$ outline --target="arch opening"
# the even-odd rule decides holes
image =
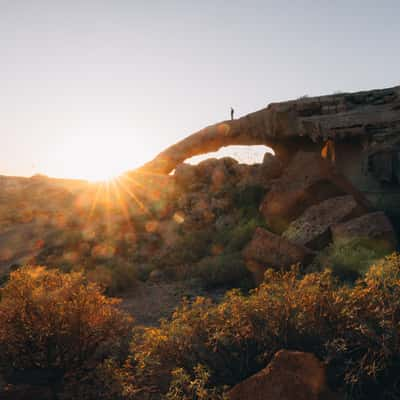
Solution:
[[[217,151],[213,152],[210,152],[188,158],[184,162],[188,164],[195,165],[207,159],[211,158],[215,158],[220,159],[220,158],[229,157],[234,159],[240,163],[249,165],[262,163],[265,153],[269,153],[275,155],[274,150],[270,147],[263,145],[232,145],[223,147]]]

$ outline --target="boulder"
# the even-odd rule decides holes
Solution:
[[[179,215],[185,216],[182,224],[185,228],[191,230],[195,229],[199,229],[208,225],[214,222],[215,216],[214,212],[212,211],[210,197],[208,193],[202,192],[188,192],[185,196],[181,196],[177,204],[179,208]]]
[[[333,242],[340,242],[355,239],[369,239],[381,241],[389,250],[395,250],[398,244],[396,234],[388,217],[383,212],[379,211],[360,216],[362,217],[355,218],[343,223],[337,224],[331,227],[332,236]]]
[[[249,165],[241,164],[242,168],[241,169],[240,179],[238,181],[237,185],[243,188],[251,186],[260,186],[266,188],[270,188],[271,175],[271,171],[268,169],[264,169],[262,165],[260,164]]]
[[[256,374],[243,381],[235,386],[227,393],[229,400],[313,400],[332,399],[333,397],[328,388],[326,382],[326,373],[324,365],[313,354],[295,351],[279,350],[275,355],[267,367]]]
[[[341,174],[335,168],[329,161],[322,159],[319,153],[299,151],[294,157],[279,179],[274,182],[261,204],[260,210],[265,217],[270,227],[275,231],[280,233],[284,231],[292,221],[302,214],[308,207],[330,198],[346,194],[351,194],[359,204],[366,208],[369,208],[369,203],[359,191],[355,189],[351,183]]]
[[[235,159],[229,157],[219,158],[210,158],[203,161],[196,165],[195,167],[200,181],[205,184],[210,184],[216,187],[217,190],[219,186],[222,186],[230,181],[236,174],[236,167],[238,163]]]
[[[179,240],[180,236],[178,232],[180,223],[177,218],[175,213],[171,219],[160,221],[158,223],[156,232],[160,235],[162,243],[167,246],[172,246]]]
[[[274,179],[280,176],[283,170],[283,164],[281,160],[276,156],[269,152],[266,152],[263,158],[263,161],[261,165],[261,169],[263,174],[265,178],[270,179]]]
[[[221,190],[224,186],[228,184],[230,180],[229,178],[229,174],[225,166],[223,164],[221,165],[217,165],[212,172],[211,177],[211,185],[210,190],[213,192],[217,192]]]
[[[330,240],[330,227],[333,225],[354,217],[360,216],[365,210],[360,207],[352,196],[347,195],[332,198],[324,201],[307,209],[303,214],[289,225],[288,229],[284,232],[282,236],[294,243],[308,247],[316,250],[320,250],[328,244]]]
[[[195,166],[200,179],[203,180],[207,180],[208,183],[209,181],[213,171],[217,166],[221,164],[220,160],[214,157],[215,158],[209,158],[201,162]]]
[[[192,165],[184,163],[177,165],[174,174],[175,181],[178,186],[182,188],[188,188],[197,183],[197,178],[196,167]]]
[[[266,267],[287,268],[294,264],[299,263],[306,264],[311,261],[314,254],[310,250],[303,246],[291,242],[285,238],[270,232],[262,228],[257,228],[252,239],[247,245],[243,251],[243,256],[250,270],[254,272],[258,265],[260,268],[265,270]]]
[[[210,205],[212,212],[216,214],[216,215],[220,215],[224,213],[230,213],[232,209],[232,199],[228,196],[220,197],[212,196],[210,200]]]

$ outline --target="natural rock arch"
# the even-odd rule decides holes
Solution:
[[[265,108],[235,120],[227,120],[205,128],[191,135],[166,149],[154,159],[138,169],[138,171],[168,174],[179,164],[191,157],[219,150],[222,147],[232,145],[265,145],[273,149],[278,156],[284,159],[300,148],[304,150],[318,146],[322,147],[325,141],[329,138],[339,142],[347,139],[367,142],[376,135],[396,141],[400,139],[400,86],[391,88],[353,93],[345,93],[316,97],[306,98],[279,103],[273,103]]]

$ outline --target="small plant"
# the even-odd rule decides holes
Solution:
[[[240,253],[231,253],[229,254],[223,254],[215,256],[210,256],[203,259],[192,268],[191,276],[201,278],[207,288],[219,286],[232,287],[250,287],[251,277],[243,261]]]
[[[165,268],[173,275],[175,270],[180,265],[194,263],[198,261],[209,253],[209,248],[212,241],[213,232],[210,228],[205,230],[190,232],[184,232],[178,241],[164,254],[160,258],[157,263],[161,268]],[[178,276],[177,278],[182,278]]]
[[[314,263],[318,268],[331,268],[334,274],[343,280],[351,281],[353,282],[368,271],[369,266],[386,256],[389,252],[384,242],[378,240],[366,239],[352,239],[354,240],[339,241],[330,245],[318,255]]]

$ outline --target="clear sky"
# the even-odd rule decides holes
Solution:
[[[168,145],[209,124],[229,118],[230,105],[236,109],[236,117],[266,106],[270,102],[310,95],[394,86],[400,84],[400,0],[313,0],[264,0],[260,1],[180,0],[0,0],[0,174],[25,175],[44,173],[52,176],[89,178],[133,168],[150,159]]]

